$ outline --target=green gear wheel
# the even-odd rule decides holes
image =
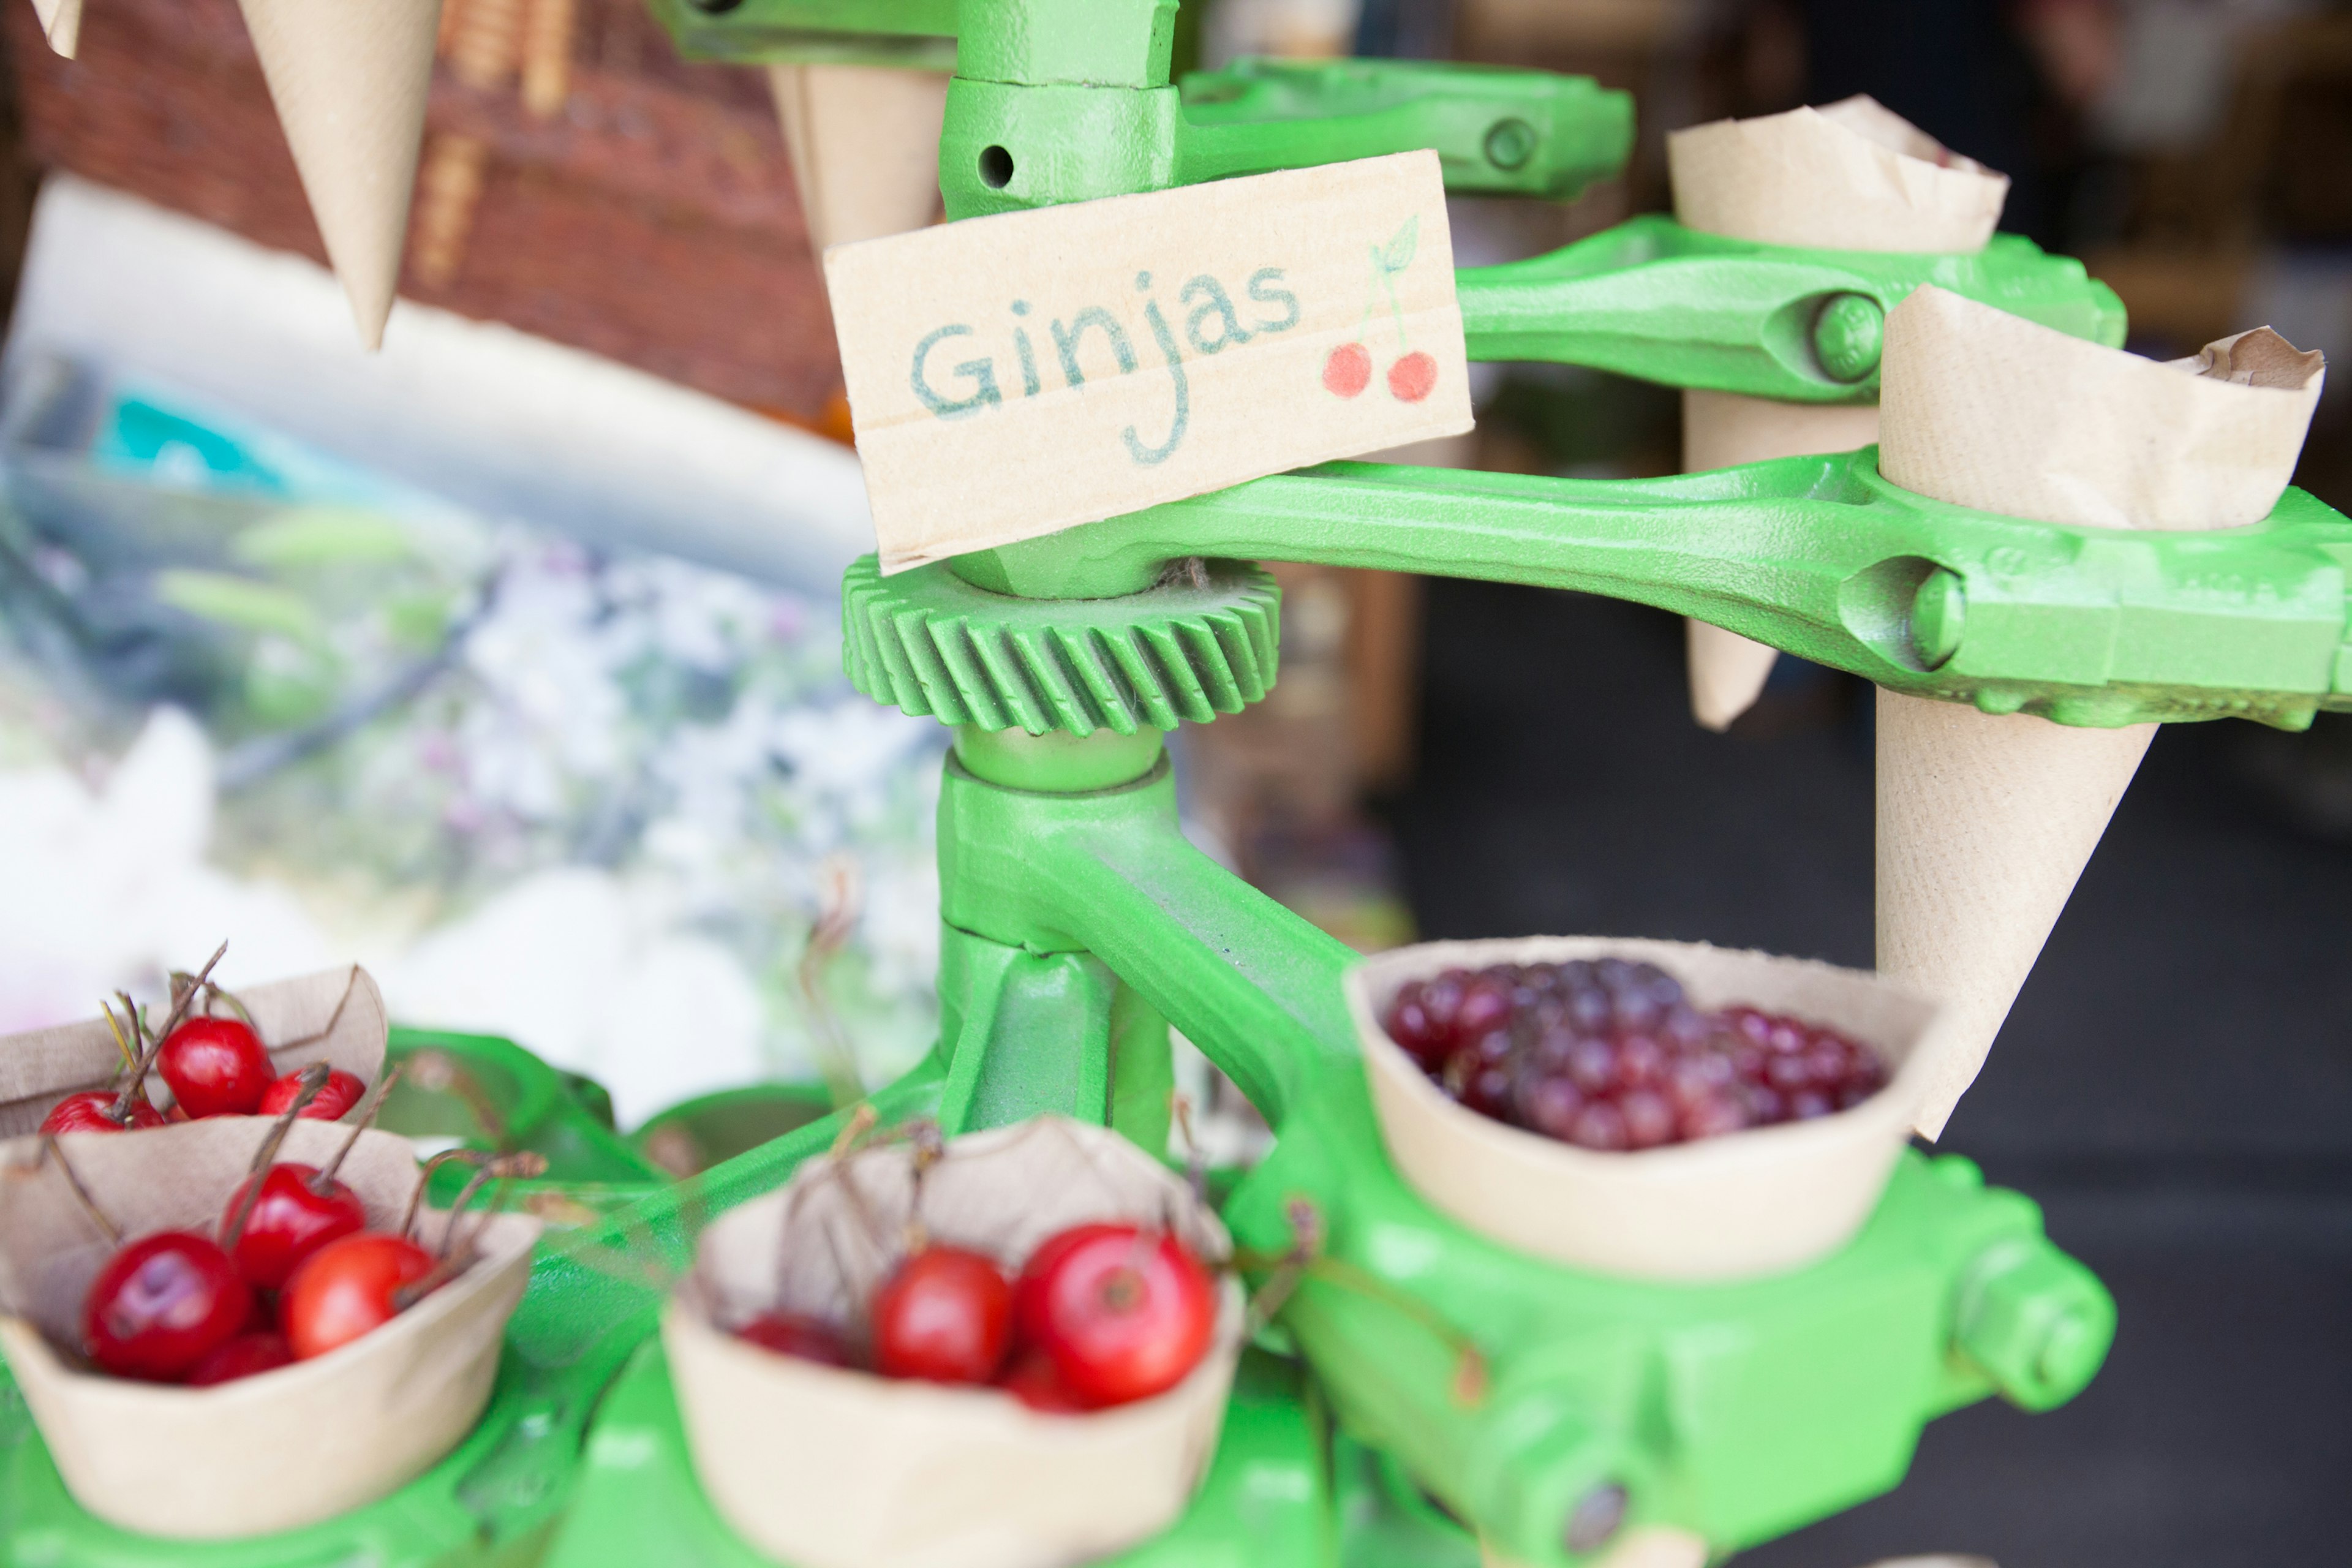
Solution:
[[[1279,590],[1269,574],[1253,563],[1227,561],[1204,562],[1190,580],[1170,581],[1136,595],[1096,600],[1034,600],[1002,595],[973,586],[938,563],[884,578],[870,554],[851,565],[844,578],[844,668],[857,690],[908,713],[992,731],[1017,727],[1034,735],[1058,730],[1084,737],[1104,728],[1124,736],[1239,711],[1271,689],[1276,675]]]

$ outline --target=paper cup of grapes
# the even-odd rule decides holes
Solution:
[[[1432,1205],[1491,1239],[1564,1265],[1662,1282],[1730,1280],[1798,1268],[1840,1248],[1868,1218],[1907,1139],[1942,1046],[1937,1009],[1874,973],[1753,952],[1649,940],[1566,937],[1424,944],[1375,956],[1353,968],[1345,984],[1385,1145],[1402,1175]]]
[[[1244,1328],[1241,1287],[1217,1271],[1230,1247],[1219,1220],[1175,1175],[1118,1134],[1056,1117],[939,1142],[919,1124],[804,1167],[784,1189],[727,1213],[710,1226],[664,1319],[663,1334],[695,1468],[715,1509],[751,1545],[798,1568],[1038,1568],[1092,1561],[1164,1531],[1185,1508],[1214,1450]]]
[[[171,1005],[142,1009],[121,994],[103,1004],[100,1018],[0,1037],[0,1137],[30,1132],[121,1131],[229,1115],[276,1116],[293,1100],[301,1068],[322,1062],[331,1069],[327,1086],[306,1101],[304,1118],[330,1121],[346,1118],[383,1070],[389,1025],[380,992],[363,968],[349,965],[232,993],[213,984],[210,973],[226,952],[225,944],[197,974],[173,974]]]
[[[450,1212],[419,1209],[425,1179],[404,1138],[299,1118],[299,1110],[328,1085],[322,1062],[301,1074],[295,1100],[276,1121],[228,1116],[163,1127],[130,1139],[94,1131],[37,1135],[0,1143],[0,1344],[68,1489],[92,1515],[128,1530],[189,1541],[243,1537],[299,1528],[383,1497],[433,1466],[473,1426],[489,1396],[507,1321],[523,1292],[539,1221],[474,1202],[480,1183],[540,1169],[539,1156],[476,1157],[478,1180]]]

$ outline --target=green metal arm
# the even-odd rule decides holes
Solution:
[[[1874,447],[1661,479],[1603,481],[1344,463],[1269,479],[954,561],[955,571],[982,588],[1035,598],[1096,598],[1140,591],[1173,559],[1191,554],[1370,567],[1592,591],[1690,615],[1895,689],[2089,726],[2239,716],[2289,729],[2306,727],[2317,709],[2352,709],[2352,647],[2347,647],[2346,568],[2352,563],[2352,521],[2292,489],[2263,524],[2208,533],[2067,528],[1949,507],[1900,489],[1877,475]]]
[[[2121,301],[2073,258],[2047,255],[2023,237],[2000,234],[1980,253],[1942,256],[1809,250],[1749,243],[1693,231],[1663,216],[1647,215],[1539,258],[1458,272],[1457,279],[1470,359],[1484,361],[1544,361],[1579,364],[1661,383],[1800,402],[1868,402],[1876,399],[1884,314],[1916,288],[1931,283],[2094,342],[2120,346],[2126,324]]]

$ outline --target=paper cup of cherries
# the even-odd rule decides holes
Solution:
[[[810,1163],[786,1188],[727,1213],[709,1227],[662,1324],[664,1339],[695,1468],[715,1509],[751,1544],[799,1568],[1025,1568],[1094,1560],[1160,1532],[1180,1516],[1213,1455],[1244,1331],[1241,1287],[1217,1271],[1230,1247],[1217,1217],[1160,1163],[1110,1131],[1049,1116],[938,1144],[919,1137],[884,1138],[856,1152]]]
[[[350,965],[229,993],[209,979],[226,945],[195,975],[174,975],[171,1006],[138,1009],[126,995],[104,1005],[104,1017],[0,1037],[0,1137],[29,1132],[135,1131],[223,1116],[275,1116],[294,1100],[301,1068],[323,1061],[331,1076],[302,1110],[305,1119],[334,1121],[347,1116],[383,1070],[389,1026],[379,990],[363,968]]]
[[[1794,958],[1658,940],[1569,937],[1421,944],[1366,959],[1344,981],[1384,1142],[1402,1176],[1434,1206],[1496,1242],[1569,1266],[1652,1280],[1702,1281],[1754,1277],[1799,1267],[1839,1249],[1867,1220],[1905,1144],[1944,1044],[1938,1009],[1876,974]]]
[[[123,1137],[85,1131],[16,1138],[0,1148],[0,1346],[69,1492],[93,1515],[122,1528],[177,1539],[227,1539],[299,1528],[383,1497],[430,1468],[475,1425],[491,1392],[506,1322],[523,1292],[539,1221],[478,1204],[444,1212],[421,1208],[425,1177],[406,1140],[369,1128],[302,1120],[293,1106],[276,1121],[221,1116]],[[483,1162],[479,1178],[530,1173],[515,1158]],[[301,1079],[298,1100],[326,1087],[321,1063]]]

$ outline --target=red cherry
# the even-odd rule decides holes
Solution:
[[[1004,1361],[1012,1340],[1012,1288],[994,1261],[984,1255],[954,1247],[934,1246],[911,1255],[874,1295],[871,1309],[875,1364],[887,1376],[953,1384],[982,1384],[992,1380]]]
[[[315,1119],[331,1121],[341,1119],[363,1095],[366,1086],[357,1076],[340,1069],[331,1070],[325,1084],[298,1116],[301,1119]],[[298,1096],[301,1087],[299,1071],[279,1076],[267,1086],[256,1113],[273,1117],[283,1113]]]
[[[165,1383],[179,1379],[244,1327],[252,1306],[250,1290],[227,1256],[209,1238],[188,1232],[160,1232],[124,1245],[102,1267],[85,1297],[82,1325],[87,1352],[100,1369],[118,1375]]]
[[[998,1384],[1031,1410],[1052,1415],[1085,1414],[1090,1408],[1065,1385],[1051,1358],[1034,1350],[1019,1354]]]
[[[1418,403],[1427,398],[1434,386],[1438,372],[1437,363],[1429,353],[1414,351],[1402,356],[1391,365],[1386,376],[1390,391],[1396,399],[1407,403]]]
[[[403,1237],[375,1232],[342,1237],[314,1252],[295,1269],[280,1300],[280,1317],[296,1358],[311,1359],[357,1339],[397,1316],[396,1293],[431,1272],[436,1261],[427,1250]]]
[[[91,1090],[68,1095],[50,1110],[37,1130],[43,1133],[89,1131],[111,1132],[164,1125],[164,1116],[142,1094],[132,1097],[127,1125],[114,1121],[110,1113],[120,1094],[110,1090]]]
[[[367,1218],[360,1198],[343,1183],[329,1178],[322,1193],[312,1186],[319,1172],[305,1163],[275,1163],[260,1177],[260,1192],[232,1251],[233,1258],[248,1282],[257,1289],[274,1290],[283,1288],[297,1267],[313,1253],[339,1238],[363,1231]],[[254,1180],[249,1177],[235,1190],[223,1212],[224,1233],[242,1206]]]
[[[1361,342],[1349,342],[1335,348],[1328,358],[1322,375],[1322,382],[1327,390],[1343,398],[1353,398],[1364,391],[1370,380],[1371,360],[1368,349]]]
[[[275,1074],[266,1050],[255,1032],[239,1019],[195,1016],[181,1024],[164,1042],[155,1066],[190,1117],[198,1119],[223,1114],[250,1114],[257,1110]]]
[[[815,1317],[775,1310],[748,1321],[735,1331],[738,1338],[776,1353],[835,1367],[852,1368],[856,1363],[845,1338],[833,1325]]]
[[[291,1364],[295,1358],[286,1337],[273,1329],[247,1331],[230,1338],[197,1363],[183,1381],[187,1386],[209,1386],[247,1377]]]
[[[1075,1227],[1048,1239],[1033,1256],[1017,1287],[1018,1312],[1027,1342],[1050,1358],[1062,1384],[1075,1397],[1095,1406],[1118,1405],[1162,1393],[1181,1382],[1199,1362],[1211,1342],[1216,1316],[1216,1295],[1209,1273],[1178,1238],[1166,1233],[1148,1233],[1131,1225],[1097,1224]]]

